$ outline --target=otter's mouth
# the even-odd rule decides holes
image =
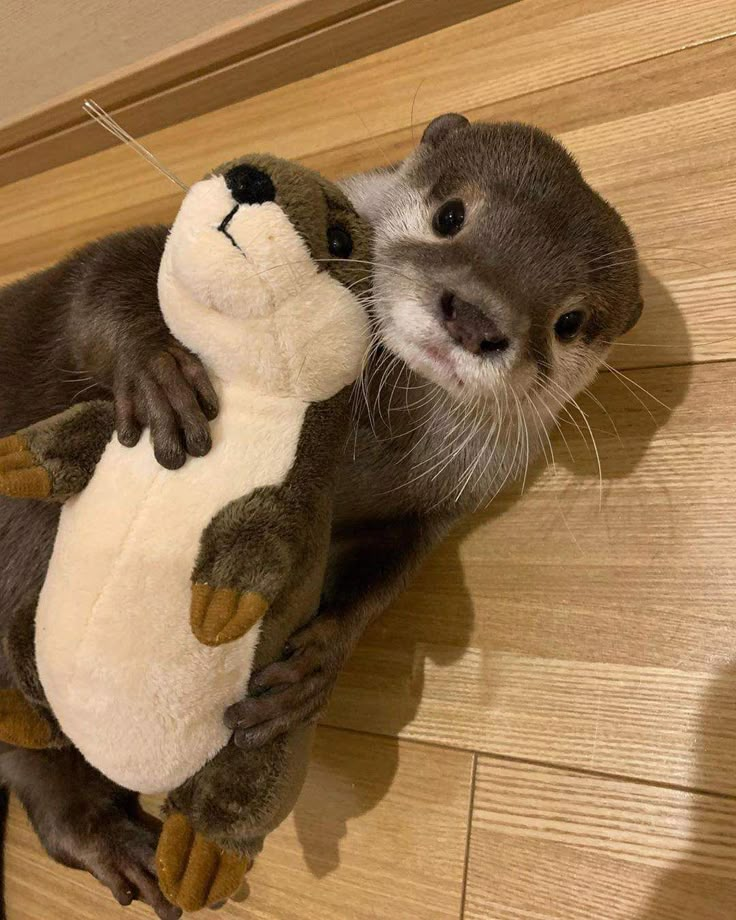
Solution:
[[[227,237],[233,246],[245,257],[245,252],[230,233],[228,230],[230,223],[237,212],[240,206],[236,204],[234,208],[226,215],[216,229]]]

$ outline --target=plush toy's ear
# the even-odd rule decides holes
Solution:
[[[438,145],[452,132],[470,124],[469,120],[465,116],[454,113],[449,113],[437,117],[428,125],[423,134],[421,141],[422,144],[428,144],[433,147]]]

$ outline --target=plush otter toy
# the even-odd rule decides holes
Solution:
[[[57,539],[35,616],[35,674],[23,641],[30,628],[22,623],[8,648],[24,691],[4,691],[0,700],[0,738],[33,748],[72,742],[95,767],[126,788],[142,792],[169,792],[157,857],[162,891],[184,910],[196,910],[233,895],[268,832],[288,814],[300,790],[308,755],[309,729],[301,729],[250,754],[237,749],[223,720],[226,708],[246,695],[251,671],[278,657],[287,637],[317,609],[328,545],[334,472],[346,435],[348,387],[357,377],[368,340],[366,314],[357,294],[366,289],[369,230],[338,189],[307,169],[267,156],[252,156],[221,167],[189,190],[169,235],[159,271],[159,299],[171,333],[203,358],[219,391],[221,411],[213,426],[213,447],[208,457],[173,473],[157,465],[147,437],[131,450],[113,440],[113,410],[106,402],[87,402],[0,441],[0,493],[16,497],[64,501]]]

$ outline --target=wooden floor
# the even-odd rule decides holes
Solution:
[[[229,905],[218,917],[272,920],[331,920],[459,918],[470,920],[732,920],[736,915],[736,65],[736,0],[524,0],[489,15],[151,135],[147,141],[168,165],[190,182],[219,162],[251,149],[270,149],[339,175],[403,155],[431,116],[456,109],[474,118],[531,120],[558,134],[577,156],[591,181],[619,207],[637,235],[646,268],[646,309],[640,325],[614,353],[613,364],[627,375],[603,374],[583,404],[600,453],[601,481],[587,428],[573,412],[565,425],[567,444],[554,442],[555,468],[535,471],[522,495],[513,491],[465,526],[427,565],[413,587],[368,634],[343,677],[324,722],[306,789],[292,818],[271,838],[251,877],[247,902]],[[179,205],[176,191],[125,149],[113,149],[0,190],[0,275],[3,281],[50,262],[81,241],[136,222],[170,219]],[[12,814],[8,876],[10,920],[80,920],[148,915],[140,906],[123,913],[93,881],[45,860],[17,807]]]

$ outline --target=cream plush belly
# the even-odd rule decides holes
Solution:
[[[223,721],[225,708],[245,694],[259,631],[257,626],[233,643],[211,649],[199,643],[189,628],[191,575],[202,530],[226,503],[259,487],[282,483],[294,460],[307,404],[297,399],[271,399],[232,387],[221,392],[221,414],[212,426],[214,448],[204,460],[189,460],[183,469],[171,473],[157,465],[147,434],[134,449],[122,448],[115,439],[108,445],[88,487],[64,506],[52,559],[38,605],[36,639],[39,674],[50,704],[66,734],[94,766],[125,787],[146,793],[172,789],[193,774],[229,740]]]

